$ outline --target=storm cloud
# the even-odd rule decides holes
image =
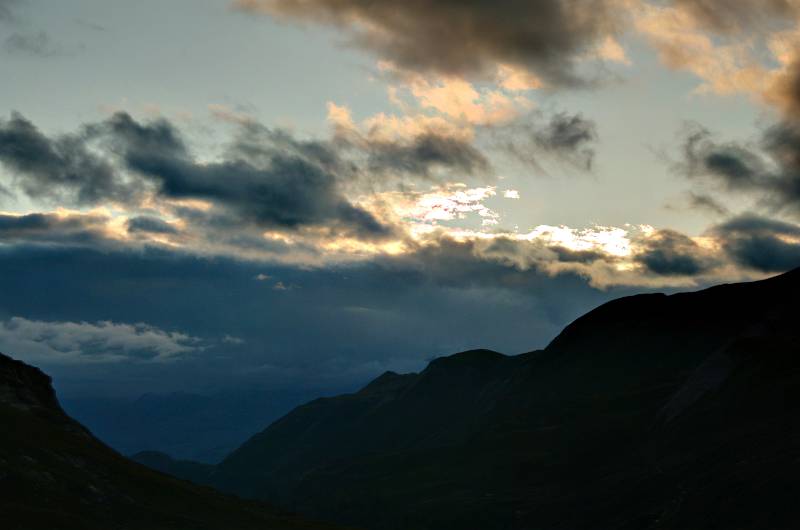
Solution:
[[[294,230],[304,226],[327,226],[338,233],[350,233],[367,238],[381,238],[392,231],[368,212],[349,202],[341,192],[341,180],[350,178],[352,169],[331,146],[322,142],[296,140],[284,132],[248,125],[232,143],[222,160],[205,163],[197,161],[188,148],[180,131],[164,118],[143,124],[122,112],[103,122],[85,125],[80,133],[53,137],[46,136],[20,114],[14,114],[10,120],[0,122],[0,161],[15,174],[14,184],[30,197],[90,205],[113,201],[131,203],[139,199],[143,190],[149,190],[162,198],[207,200],[247,223],[262,227]]]
[[[711,230],[721,241],[725,251],[739,264],[763,272],[783,272],[800,266],[800,226],[749,214],[729,220]]]
[[[294,229],[307,225],[329,225],[343,232],[352,232],[364,237],[382,237],[391,231],[366,211],[350,203],[341,192],[338,179],[345,162],[339,159],[336,153],[321,143],[297,141],[286,134],[265,129],[257,131],[263,143],[234,143],[223,161],[199,164],[189,153],[178,131],[168,122],[161,120],[148,125],[140,124],[127,115],[119,114],[104,124],[119,151],[127,169],[150,179],[157,187],[162,196],[179,199],[185,198],[204,199],[222,205],[243,220],[260,226]]]
[[[711,269],[715,263],[704,254],[698,244],[685,235],[671,230],[662,230],[644,240],[640,250],[635,257],[635,261],[654,274],[662,276],[693,276],[704,273]]]
[[[101,248],[108,247],[110,243],[106,236],[105,230],[108,218],[97,215],[90,215],[70,216],[47,213],[33,213],[24,215],[18,215],[0,214],[0,244],[41,244],[59,246],[85,246],[93,248]]]
[[[313,0],[300,2],[292,0],[238,0],[233,3],[240,10],[265,13],[284,18],[336,26],[348,32],[351,43],[371,51],[402,68],[421,73],[491,76],[499,63],[528,69],[553,86],[574,86],[586,83],[576,70],[577,62],[602,40],[619,32],[625,14],[614,0],[544,0],[536,2],[522,2],[515,0],[482,0],[466,2],[459,0],[411,0],[400,2],[389,0],[368,1],[360,0]]]
[[[90,150],[87,138],[82,134],[72,134],[49,137],[42,133],[35,125],[18,113],[13,113],[9,120],[0,119],[0,161],[17,177],[15,182],[24,193],[31,197],[68,202],[81,205],[95,204],[101,201],[127,200],[132,194],[130,187],[122,180],[108,161]]]

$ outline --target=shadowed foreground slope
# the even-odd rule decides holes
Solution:
[[[150,470],[126,459],[101,443],[79,424],[68,417],[59,406],[49,378],[39,370],[0,354],[0,514],[0,527],[6,530],[58,530],[62,529],[91,530],[126,529],[157,530],[266,529],[283,530],[320,530],[333,528],[326,525],[305,522],[256,502],[243,501]]]
[[[250,497],[275,499],[301,512],[374,529],[486,530],[503,529],[688,529],[791,528],[796,522],[800,469],[800,270],[761,282],[720,286],[693,294],[632,296],[606,304],[572,323],[544,350],[513,357],[480,349],[436,360],[419,374],[399,375],[388,372],[356,394],[318,400],[298,408],[244,444],[213,470],[210,480],[220,488]]]

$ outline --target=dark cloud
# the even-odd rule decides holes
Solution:
[[[671,230],[662,230],[649,237],[642,243],[642,247],[635,257],[635,261],[645,267],[649,272],[662,276],[693,276],[707,272],[713,267],[714,263],[702,253],[701,249],[692,239],[687,236]]]
[[[138,198],[134,190],[150,189],[165,198],[207,200],[244,222],[262,227],[294,230],[304,226],[324,226],[339,233],[348,233],[367,238],[387,237],[393,230],[368,212],[348,201],[341,191],[341,182],[350,178],[355,170],[328,143],[296,140],[286,133],[248,124],[234,141],[221,161],[202,164],[193,156],[179,130],[165,118],[142,124],[123,112],[103,122],[85,126],[79,134],[47,137],[22,116],[15,114],[10,120],[0,122],[0,161],[15,173],[17,186],[31,197],[75,202],[82,205],[113,201],[130,202]],[[95,154],[101,148],[106,156]]]
[[[596,125],[593,121],[585,119],[579,114],[571,116],[565,113],[559,113],[552,117],[549,123],[541,129],[531,133],[535,144],[547,152],[554,153],[563,158],[588,171],[592,169],[595,153],[594,149],[590,146],[597,141]]]
[[[788,24],[789,19],[798,12],[798,5],[790,0],[672,0],[674,4],[687,10],[694,15],[695,19],[707,28],[722,33],[733,33],[745,30],[764,29],[771,24],[783,22]]]
[[[597,127],[594,121],[585,118],[580,114],[571,115],[560,111],[546,118],[540,113],[532,113],[507,125],[490,129],[501,148],[517,160],[538,170],[544,172],[543,161],[548,161],[567,164],[583,171],[592,171],[595,155],[594,145],[598,139]]]
[[[482,153],[471,144],[460,139],[438,135],[434,133],[427,133],[415,137],[409,142],[368,141],[364,146],[368,161],[368,167],[371,172],[380,173],[391,172],[423,177],[431,177],[434,170],[441,169],[459,172],[466,175],[487,174],[490,170],[490,163]]]
[[[699,209],[708,211],[720,215],[728,215],[729,211],[725,206],[721,204],[714,198],[706,194],[691,192],[689,194],[689,207],[693,209]]]
[[[776,105],[783,111],[787,119],[796,122],[800,116],[800,57],[795,57],[793,61],[784,69],[775,76],[773,81],[765,93],[767,100]]]
[[[146,216],[139,216],[130,219],[127,224],[128,232],[134,233],[138,232],[142,232],[158,234],[175,234],[179,231],[175,227],[159,218]]]
[[[753,215],[745,215],[733,219],[714,228],[712,232],[720,240],[724,249],[733,260],[742,265],[763,272],[784,272],[800,266],[800,226]]]
[[[723,185],[725,190],[749,194],[759,199],[764,204],[777,210],[790,210],[800,213],[800,126],[790,122],[782,122],[767,129],[756,145],[742,144],[733,142],[721,143],[715,141],[711,133],[700,127],[694,127],[687,136],[683,149],[684,159],[679,168],[689,176],[695,178],[706,178]]]
[[[557,261],[569,263],[591,263],[600,260],[612,261],[612,259],[606,254],[600,251],[586,250],[575,250],[566,248],[562,246],[549,247],[549,249],[556,254]]]
[[[626,14],[615,7],[619,3],[612,0],[541,0],[536,2],[513,0],[408,0],[401,2],[390,0],[312,0],[301,2],[290,0],[236,0],[235,5],[240,9],[252,12],[263,12],[292,19],[333,25],[347,30],[353,43],[369,50],[405,69],[426,73],[490,76],[498,64],[510,64],[528,68],[552,85],[579,85],[585,83],[576,70],[577,61],[606,36],[616,34]]]
[[[64,135],[51,138],[43,134],[29,121],[19,114],[14,113],[9,120],[0,120],[0,162],[17,175],[16,183],[29,197],[68,202],[82,205],[95,203],[105,200],[126,201],[133,195],[132,191],[118,176],[109,162],[90,150],[86,138],[80,134]]]
[[[81,246],[100,248],[107,246],[107,239],[103,233],[106,219],[89,215],[77,216],[60,216],[52,214],[33,213],[19,216],[0,214],[0,243],[9,244],[37,244]]]

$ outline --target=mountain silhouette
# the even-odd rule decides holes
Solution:
[[[60,407],[49,377],[37,369],[0,354],[0,491],[0,526],[5,530],[204,530],[221,529],[320,530],[333,528],[327,525],[308,522],[260,502],[244,501],[158,473],[126,459],[97,440],[89,431],[66,415]]]
[[[385,373],[357,393],[315,400],[293,411],[247,441],[212,470],[209,481],[222,490],[257,499],[273,499],[301,513],[376,530],[612,529],[723,528],[793,528],[796,523],[795,500],[800,492],[800,416],[800,269],[765,281],[719,286],[694,293],[638,295],[606,303],[572,323],[543,350],[510,357],[489,350],[474,350],[434,360],[419,374]]]

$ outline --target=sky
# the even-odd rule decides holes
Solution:
[[[539,2],[428,0],[140,0],[0,0],[0,350],[48,370],[67,396],[127,396],[244,387],[353,389],[385,371],[416,371],[437,356],[482,346],[513,355],[543,347],[570,321],[609,299],[639,292],[703,288],[716,283],[760,279],[800,265],[800,0],[543,0]]]

